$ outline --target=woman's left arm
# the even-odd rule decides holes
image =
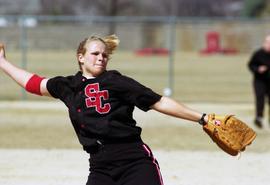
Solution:
[[[150,107],[153,109],[159,112],[175,117],[191,121],[196,122],[198,122],[201,118],[203,114],[191,109],[188,107],[168,97],[164,97],[164,95],[160,100]],[[207,117],[205,117],[204,119],[206,123],[207,121]]]

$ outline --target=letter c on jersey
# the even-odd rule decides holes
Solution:
[[[106,100],[109,98],[109,94],[108,90],[104,90],[100,91],[99,87],[99,83],[96,83],[92,84],[88,84],[85,88],[85,94],[88,98],[85,99],[87,109],[88,108],[95,107],[95,109],[98,113],[103,114],[105,114],[109,112],[111,108],[111,107],[109,103],[105,103],[103,106],[102,100]]]

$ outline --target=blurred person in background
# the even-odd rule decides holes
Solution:
[[[0,47],[0,68],[17,83],[31,93],[42,96],[46,96],[60,99],[67,107],[69,112],[69,116],[80,143],[85,151],[90,154],[90,173],[88,178],[87,185],[162,185],[163,183],[158,164],[150,149],[141,139],[141,128],[136,126],[136,122],[133,118],[133,113],[135,106],[144,111],[147,111],[152,109],[165,114],[190,121],[197,122],[202,125],[207,122],[207,115],[204,113],[200,113],[185,106],[168,97],[161,96],[133,79],[123,75],[115,70],[107,70],[107,64],[113,51],[118,47],[119,41],[115,35],[104,37],[98,37],[94,36],[87,38],[80,42],[77,51],[77,61],[80,69],[76,74],[65,77],[61,76],[49,78],[44,78],[15,66],[8,61],[5,56],[4,47]]]
[[[270,35],[267,35],[264,40],[263,46],[254,52],[248,64],[248,69],[252,72],[253,76],[253,86],[255,98],[255,105],[256,113],[254,121],[254,124],[259,128],[263,128],[264,113],[265,103],[267,98],[268,104],[269,106],[270,104]],[[268,121],[270,125],[270,111],[269,109],[268,116]]]

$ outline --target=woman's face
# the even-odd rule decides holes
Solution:
[[[96,77],[103,73],[106,69],[108,61],[108,55],[106,51],[106,47],[104,43],[100,41],[90,41],[90,42],[86,44],[86,52],[84,55],[80,54],[79,57],[79,61],[81,64],[83,74],[86,78],[89,77]]]
[[[265,51],[270,52],[270,36],[267,36],[264,42],[264,45],[263,46]]]

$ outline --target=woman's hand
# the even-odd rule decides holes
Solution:
[[[2,61],[5,60],[5,51],[4,44],[0,43],[0,63],[4,62]]]
[[[261,65],[260,67],[259,65],[258,72],[261,74],[265,73],[268,69],[269,68],[265,65]]]

